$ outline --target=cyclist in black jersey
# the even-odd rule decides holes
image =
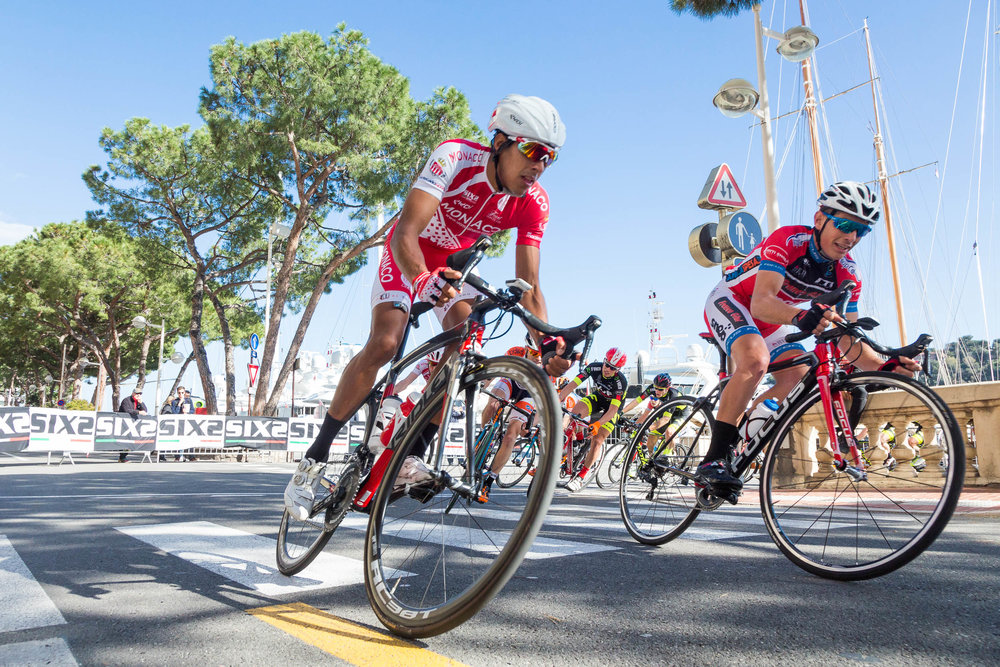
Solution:
[[[664,372],[657,375],[651,384],[644,389],[638,396],[622,409],[622,414],[627,413],[648,398],[649,402],[647,406],[635,420],[641,424],[652,412],[662,404],[681,396],[681,392],[672,386],[672,380],[669,373]],[[648,432],[648,437],[646,443],[647,451],[652,455],[661,437],[667,436],[668,441],[676,430],[688,410],[688,406],[681,406],[665,414],[652,425]],[[672,449],[666,450],[662,454],[672,454]]]
[[[604,362],[593,362],[586,367],[559,392],[560,401],[564,401],[569,394],[587,378],[593,382],[593,392],[576,403],[571,412],[581,417],[590,417],[594,432],[592,445],[587,453],[583,466],[575,477],[568,482],[566,488],[572,492],[579,491],[602,449],[604,441],[612,431],[619,415],[622,401],[628,387],[628,382],[625,376],[620,370],[626,362],[626,353],[614,346],[606,353]]]

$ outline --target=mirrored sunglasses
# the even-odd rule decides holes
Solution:
[[[830,221],[831,221],[838,230],[846,234],[856,231],[858,240],[868,234],[873,226],[867,223],[833,216],[820,209],[820,212]]]
[[[516,143],[518,150],[526,157],[534,161],[540,162],[546,167],[556,160],[558,155],[557,151],[542,143],[534,141],[521,141]]]

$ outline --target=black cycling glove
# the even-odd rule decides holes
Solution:
[[[830,309],[830,306],[822,303],[813,303],[811,307],[807,310],[801,310],[793,319],[792,323],[802,331],[806,333],[812,333],[823,319],[825,312]]]

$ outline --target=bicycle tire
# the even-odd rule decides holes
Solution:
[[[610,488],[617,485],[621,476],[621,467],[624,461],[624,455],[627,451],[628,443],[623,442],[612,445],[607,451],[595,475],[595,480],[598,486],[603,489]]]
[[[456,492],[444,489],[417,499],[419,487],[409,487],[404,495],[394,491],[393,481],[428,423],[440,413],[446,387],[432,383],[432,393],[421,398],[393,442],[394,452],[372,505],[365,544],[365,589],[377,618],[394,633],[407,637],[428,637],[450,630],[471,617],[502,589],[524,558],[541,526],[551,500],[558,461],[561,412],[552,383],[536,365],[522,358],[504,356],[478,362],[458,379],[459,393],[465,392],[466,405],[475,405],[474,394],[493,378],[512,378],[528,392],[536,407],[535,423],[539,428],[537,471],[528,494],[494,488],[486,505],[464,495],[457,503],[450,503]],[[435,462],[437,453],[431,451],[428,458]],[[449,504],[454,505],[448,515],[443,512]]]
[[[906,376],[881,372],[854,373],[831,387],[835,391],[849,392],[852,387],[865,386],[869,395],[853,426],[865,424],[872,430],[885,421],[906,422],[916,419],[923,422],[937,422],[942,428],[933,448],[927,444],[925,458],[941,462],[920,472],[905,462],[893,469],[877,465],[868,469],[864,479],[857,480],[831,466],[821,467],[815,452],[819,449],[811,431],[802,430],[822,419],[822,402],[817,388],[796,402],[778,426],[766,453],[760,488],[760,503],[766,527],[780,550],[797,566],[820,577],[838,580],[864,580],[887,574],[912,561],[936,539],[954,512],[962,488],[965,466],[965,444],[959,425],[943,400],[928,387]],[[819,430],[825,439],[827,432],[824,423]]]
[[[511,458],[498,475],[496,482],[500,488],[512,488],[522,481],[526,476],[534,464],[536,456],[534,440],[533,438],[526,443],[520,446],[525,449],[516,450],[512,453]]]
[[[327,493],[317,501],[322,502],[338,489],[342,489],[342,498],[334,505],[327,507],[322,513],[303,521],[293,516],[285,509],[279,526],[276,544],[276,560],[278,571],[287,576],[296,574],[306,568],[323,550],[347,512],[357,490],[359,471],[351,468],[352,463],[344,464],[328,463],[321,474],[329,480],[333,479],[333,466],[340,466],[336,473],[334,492],[323,484],[319,487]]]
[[[699,463],[711,439],[714,419],[709,411],[703,407],[693,409],[695,398],[681,397],[667,402],[656,409],[635,433],[625,456],[627,461],[619,485],[619,501],[621,516],[627,531],[638,542],[649,545],[660,545],[679,537],[701,513],[696,504],[697,489],[690,479],[671,471],[672,467],[692,473]],[[684,405],[689,409],[681,424],[670,438],[656,444],[656,451],[662,451],[669,446],[669,452],[661,455],[670,467],[655,465],[651,460],[644,464],[638,449],[646,447],[645,438],[653,425],[663,417]]]

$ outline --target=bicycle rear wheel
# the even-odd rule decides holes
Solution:
[[[346,513],[358,487],[359,473],[357,462],[352,459],[348,465],[341,461],[328,463],[321,474],[325,480],[319,488],[325,494],[316,499],[316,504],[325,506],[313,516],[303,521],[291,515],[286,509],[283,514],[277,535],[276,556],[277,567],[282,574],[290,576],[302,571],[314,560],[327,544]]]
[[[498,475],[497,484],[500,488],[510,488],[518,484],[525,478],[535,462],[536,456],[534,438],[530,439],[519,439],[515,446],[510,459]]]
[[[913,379],[893,373],[870,372],[853,374],[832,387],[848,400],[855,430],[863,424],[873,433],[887,421],[901,425],[914,420],[942,427],[935,441],[922,447],[918,454],[927,461],[922,472],[911,464],[913,452],[899,441],[892,455],[900,462],[892,470],[876,459],[860,478],[839,471],[830,463],[832,452],[818,389],[797,402],[777,428],[765,457],[759,496],[766,526],[776,544],[793,563],[818,576],[840,580],[862,580],[887,574],[911,561],[932,543],[950,519],[960,495],[965,467],[965,449],[961,430],[948,407],[933,391]],[[864,404],[850,405],[851,389],[866,388]]]
[[[694,398],[682,397],[667,402],[655,411],[637,431],[625,455],[625,464],[619,486],[619,494],[621,515],[628,533],[640,543],[654,545],[663,544],[681,535],[700,513],[696,503],[697,489],[691,480],[673,471],[675,469],[694,472],[710,442],[714,421],[712,415],[704,408],[693,409]],[[655,462],[640,454],[639,448],[645,449],[648,432],[657,421],[682,407],[688,407],[687,413],[671,437],[666,435],[656,446],[656,451],[660,453]]]
[[[500,376],[513,379],[527,391],[536,406],[534,423],[539,429],[537,445],[538,467],[528,494],[518,489],[493,489],[487,504],[478,503],[473,493],[451,490],[440,483],[417,485],[394,491],[394,482],[405,458],[415,449],[426,426],[440,413],[445,392],[444,381],[430,386],[392,442],[395,451],[372,506],[365,547],[366,592],[377,618],[393,632],[408,637],[426,637],[448,631],[471,617],[502,588],[527,554],[551,500],[558,459],[561,414],[552,383],[537,366],[524,359],[504,356],[477,363],[459,378],[458,391],[471,409],[489,381]],[[450,432],[465,426],[447,416],[440,429]],[[437,438],[427,453],[427,460],[435,467]],[[469,485],[472,479],[468,470],[462,481]]]

